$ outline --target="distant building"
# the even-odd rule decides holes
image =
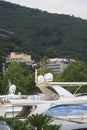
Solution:
[[[35,62],[31,59],[31,55],[29,55],[22,53],[15,52],[11,52],[9,56],[7,58],[6,62],[13,62],[13,61],[25,63],[28,65],[31,65]]]
[[[61,58],[52,58],[51,60],[50,58],[45,66],[45,68],[50,69],[54,71],[56,73],[62,72],[65,67],[72,62],[76,60],[73,59]]]

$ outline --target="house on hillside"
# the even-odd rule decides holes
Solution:
[[[15,62],[13,61],[18,62],[26,63],[27,65],[31,65],[35,62],[31,59],[31,55],[29,55],[22,53],[15,52],[11,52],[9,56],[7,57],[6,62]]]
[[[73,59],[61,58],[51,58],[51,60],[50,58],[45,66],[46,69],[50,69],[54,71],[54,73],[57,73],[62,72],[65,67],[72,62],[76,60]]]

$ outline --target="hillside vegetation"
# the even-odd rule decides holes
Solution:
[[[0,28],[3,29],[13,32],[14,34],[13,36],[5,37],[0,36],[0,54],[1,56],[5,56],[9,54],[12,51],[16,51],[23,52],[29,54],[31,54],[34,59],[35,59],[42,60],[40,59],[44,56],[53,57],[62,57],[73,58],[83,60],[87,62],[87,49],[86,51],[87,45],[87,21],[80,18],[76,18],[73,16],[65,15],[53,14],[43,11],[36,9],[28,8],[2,1],[0,1]]]

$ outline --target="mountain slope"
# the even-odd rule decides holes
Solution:
[[[39,59],[39,60],[44,56],[53,57],[62,56],[70,58],[74,58],[82,60],[87,61],[87,50],[86,52],[87,44],[87,21],[80,18],[76,18],[73,16],[66,15],[52,14],[36,9],[27,8],[17,5],[6,2],[0,1],[0,27],[1,29],[5,29],[9,31],[14,32],[15,36],[7,38],[4,38],[0,37],[0,55],[7,55],[9,52],[14,51],[21,51],[25,53],[31,54],[35,59]]]

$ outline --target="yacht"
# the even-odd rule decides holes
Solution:
[[[6,95],[0,95],[0,116],[10,118],[18,116],[16,115],[24,108],[22,106],[18,107],[20,106],[14,106],[16,107],[12,106],[12,105],[10,101],[11,100],[15,100],[26,99],[27,97],[27,95],[21,95],[20,91],[16,96],[15,92],[16,90],[16,86],[13,84],[9,86],[9,93]]]
[[[25,97],[21,97],[24,96],[19,94],[18,98],[14,95],[15,98],[9,98],[9,101],[12,108],[12,110],[10,114],[12,113],[11,117],[16,117],[14,116],[21,118],[25,117],[25,118],[33,114],[37,114],[35,113],[42,114],[46,114],[51,116],[55,119],[61,120],[65,120],[74,122],[83,123],[87,122],[87,96],[86,94],[82,96],[83,95],[78,95],[70,93],[69,91],[65,89],[67,87],[76,86],[80,87],[79,88],[84,86],[87,85],[87,82],[53,82],[53,75],[50,73],[43,75],[45,76],[41,75],[37,76],[37,71],[36,69],[35,75],[35,79],[36,87],[38,87],[41,91],[42,93],[34,95],[26,95]],[[13,88],[12,86],[11,93],[15,94],[14,93]],[[16,111],[17,110],[19,111]],[[6,116],[6,113],[5,114]]]

